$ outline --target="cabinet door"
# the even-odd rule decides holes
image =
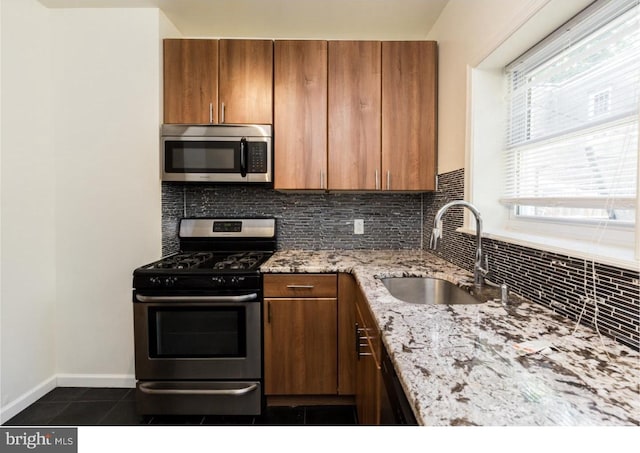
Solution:
[[[382,42],[382,182],[384,190],[435,190],[436,154],[436,132],[437,55],[437,47],[434,41],[422,41],[418,42]]]
[[[380,139],[381,129],[381,43],[368,41],[333,41],[329,43],[328,112],[329,135],[328,154],[328,188],[334,190],[378,190],[380,181],[381,149]]]
[[[356,352],[354,348],[354,342],[355,302],[359,289],[353,276],[342,272],[338,277],[338,389],[338,395],[353,395],[355,392],[355,382]]]
[[[273,92],[273,42],[269,40],[220,40],[219,79],[220,123],[239,124],[272,124]]]
[[[165,39],[164,47],[164,123],[204,124],[217,122],[218,66],[218,41],[202,39]]]
[[[355,398],[359,424],[366,425],[380,425],[380,419],[381,369],[375,358],[371,344],[367,339],[367,326],[360,312],[356,309],[356,318],[357,322],[355,328],[357,357],[356,370],[356,389]]]
[[[264,341],[265,395],[335,395],[337,388],[337,303],[335,298],[317,298],[315,299],[265,299],[266,311],[264,318]]]
[[[326,189],[327,150],[327,41],[275,41],[274,131],[275,173],[274,188],[279,189]]]

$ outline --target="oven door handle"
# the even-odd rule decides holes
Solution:
[[[141,383],[138,388],[144,393],[155,395],[183,395],[187,394],[192,395],[206,395],[229,396],[239,396],[247,394],[257,389],[259,385],[255,384],[252,384],[247,387],[236,389],[158,389],[150,388],[154,385],[151,383]]]
[[[250,294],[235,296],[147,296],[136,294],[136,299],[140,302],[218,302],[222,303],[227,302],[247,302],[259,299],[257,293],[250,293]]]

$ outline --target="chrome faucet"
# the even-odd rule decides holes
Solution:
[[[437,212],[434,221],[434,225],[430,241],[430,248],[435,251],[438,246],[438,240],[442,238],[442,217],[448,209],[454,206],[460,206],[468,208],[474,214],[476,221],[476,248],[474,268],[474,283],[477,288],[483,285],[485,276],[489,273],[487,257],[483,254],[482,245],[482,219],[480,213],[476,207],[470,203],[463,200],[457,200],[446,204]]]

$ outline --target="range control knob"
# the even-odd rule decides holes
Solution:
[[[164,285],[168,287],[174,286],[177,280],[177,278],[173,277],[167,277],[164,282]]]
[[[234,276],[232,277],[230,282],[232,286],[238,286],[246,279],[243,277]]]
[[[160,278],[158,277],[152,277],[150,278],[149,279],[149,283],[153,286],[158,286],[162,284],[162,282]]]
[[[225,278],[221,276],[215,276],[211,278],[212,283],[216,286],[220,286],[225,284]]]

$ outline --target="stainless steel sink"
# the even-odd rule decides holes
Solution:
[[[393,296],[405,302],[417,304],[443,304],[447,305],[458,304],[479,304],[484,302],[452,283],[446,280],[428,277],[390,277],[388,278],[382,278],[381,281]]]

